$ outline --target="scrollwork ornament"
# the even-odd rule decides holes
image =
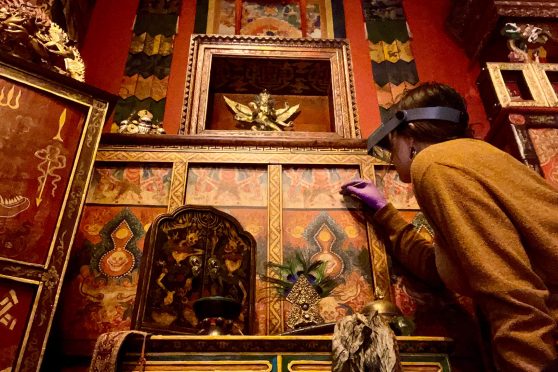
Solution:
[[[41,276],[41,280],[44,284],[46,288],[51,289],[55,287],[58,283],[60,279],[60,277],[55,267],[51,266],[48,271],[44,272]]]

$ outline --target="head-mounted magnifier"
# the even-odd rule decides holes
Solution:
[[[435,106],[437,107],[428,107],[397,111],[393,118],[386,123],[382,123],[380,127],[369,136],[367,142],[367,150],[369,155],[376,157],[383,161],[390,162],[391,158],[389,139],[388,135],[399,126],[406,123],[422,120],[439,120],[460,123],[466,114],[459,110],[447,107]]]

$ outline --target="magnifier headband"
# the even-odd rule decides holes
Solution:
[[[463,121],[467,114],[457,109],[447,107],[438,106],[434,107],[427,107],[404,110],[397,111],[392,119],[382,125],[368,137],[367,144],[368,155],[374,155],[375,152],[374,147],[385,147],[380,143],[386,140],[388,135],[399,126],[406,123],[423,120],[438,120],[459,123]]]

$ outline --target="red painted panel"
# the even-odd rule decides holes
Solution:
[[[52,212],[61,210],[68,182],[87,113],[87,107],[79,106],[13,81],[0,78],[0,116],[3,120],[0,129],[0,205],[0,257],[33,263],[44,263],[53,237],[59,214]]]
[[[369,53],[368,42],[365,32],[362,4],[361,0],[345,0],[343,2],[345,17],[346,35],[350,42],[354,74],[356,98],[362,136],[364,139],[375,129],[380,125],[381,121],[376,91],[373,81],[371,63]]]
[[[28,318],[31,311],[31,304],[35,296],[36,291],[36,287],[31,285],[2,278],[0,278],[0,336],[0,371],[8,370],[15,365],[24,336]]]
[[[449,35],[445,30],[444,24],[450,8],[450,0],[404,0],[403,4],[412,36],[411,45],[417,67],[420,82],[437,81],[451,85],[464,96],[467,101],[471,124],[475,130],[475,135],[480,138],[484,138],[489,127],[479,94],[475,83],[480,71],[478,64],[470,61],[463,50]]]
[[[85,63],[86,69],[85,77],[87,83],[105,90],[116,95],[120,88],[132,35],[132,29],[139,0],[97,0],[90,22],[89,28],[80,52]]]

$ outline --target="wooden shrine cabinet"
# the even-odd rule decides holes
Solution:
[[[558,64],[540,63],[487,63],[478,80],[479,89],[491,126],[487,135],[486,140],[509,153],[545,177],[550,183],[558,188],[558,178],[557,174],[558,164],[558,78],[557,74]]]
[[[90,175],[100,135],[112,96],[50,71],[45,71],[22,60],[7,56],[0,56],[0,67],[0,241],[0,371],[38,371],[41,364],[66,268]]]
[[[396,206],[411,213],[416,206],[410,199],[410,190],[395,187],[394,171],[379,161],[366,155],[365,140],[351,139],[322,141],[299,139],[268,141],[264,147],[258,138],[229,139],[192,136],[153,136],[105,134],[97,154],[95,169],[78,235],[88,236],[87,227],[101,208],[107,211],[108,225],[115,231],[124,219],[138,238],[143,236],[133,228],[150,223],[142,215],[153,215],[153,210],[172,211],[182,205],[208,205],[234,216],[256,241],[255,312],[253,334],[242,336],[203,336],[151,335],[146,346],[147,370],[162,370],[166,368],[181,370],[198,370],[202,369],[272,371],[331,370],[331,336],[283,336],[289,330],[286,321],[291,304],[273,295],[271,288],[259,278],[259,274],[271,274],[263,264],[267,261],[282,262],[296,250],[300,250],[312,257],[319,255],[333,262],[334,274],[343,276],[345,280],[338,295],[325,298],[319,303],[320,313],[326,322],[334,322],[342,316],[362,310],[364,305],[378,298],[394,301],[387,256],[381,236],[367,220],[360,204],[339,194],[341,184],[357,177],[377,180],[380,187],[385,187]],[[449,351],[453,341],[445,337],[401,337],[399,342],[406,371],[449,371]],[[162,171],[164,188],[154,194],[143,192],[140,199],[131,193],[125,195],[121,192],[127,183],[125,173],[132,169],[140,169],[139,183],[143,190],[158,182],[150,180],[148,175]],[[135,360],[142,344],[133,342],[125,347],[122,370],[135,370]],[[115,276],[102,285],[118,292],[127,293],[119,278]],[[96,256],[102,256],[110,248],[98,243]],[[127,248],[133,253],[139,248],[131,245]],[[110,236],[112,232],[103,228],[103,235]],[[117,197],[111,197],[105,190],[112,190]],[[69,277],[70,282],[82,280],[78,277]],[[134,280],[135,267],[129,276]]]
[[[328,372],[332,370],[331,349],[331,336],[254,336],[250,337],[236,336],[207,337],[193,336],[154,336],[147,343],[145,347],[146,362],[142,370],[138,363],[143,344],[139,339],[131,341],[125,349],[121,367],[122,371],[165,371],[169,370],[192,371],[247,371],[270,372],[293,372],[303,371]],[[441,337],[398,337],[398,344],[403,372],[451,372],[448,356],[450,341]]]

